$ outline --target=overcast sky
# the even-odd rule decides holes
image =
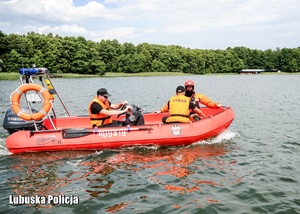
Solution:
[[[295,48],[300,47],[300,0],[294,0],[96,0],[0,0],[0,30],[6,34],[25,34],[32,31],[37,33],[58,35],[63,37],[68,36],[82,36],[89,40],[98,41],[105,39],[111,40],[116,39],[121,43],[130,42],[136,45],[146,42],[151,44],[172,45],[178,45],[184,47],[204,49],[223,49],[240,46],[261,50],[281,48]]]

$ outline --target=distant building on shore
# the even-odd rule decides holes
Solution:
[[[258,74],[262,72],[263,72],[267,71],[263,69],[243,69],[237,73],[240,74]]]

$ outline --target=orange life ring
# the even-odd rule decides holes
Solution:
[[[12,107],[13,111],[21,118],[28,121],[33,120],[39,120],[41,119],[48,114],[52,106],[51,101],[50,103],[51,97],[51,96],[47,89],[46,89],[39,85],[35,84],[23,84],[14,91],[11,97]],[[42,94],[44,100],[42,109],[36,113],[34,114],[27,113],[23,111],[20,105],[20,100],[21,96],[29,90],[33,90],[38,92]]]

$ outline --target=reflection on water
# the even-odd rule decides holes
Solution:
[[[103,151],[99,152],[89,151],[49,152],[43,153],[32,153],[19,155],[14,157],[15,163],[11,165],[12,169],[18,171],[18,175],[14,176],[9,179],[9,183],[15,195],[38,196],[57,195],[74,195],[80,197],[80,203],[87,200],[114,197],[115,194],[125,194],[131,191],[140,192],[139,201],[150,199],[153,195],[153,191],[165,189],[170,194],[190,194],[198,191],[198,195],[204,194],[206,190],[205,186],[224,188],[228,184],[239,182],[243,178],[237,178],[234,171],[235,159],[229,162],[224,160],[222,157],[235,147],[230,141],[224,143],[214,144],[198,144],[185,147],[163,148],[148,147],[119,149],[111,151]],[[139,202],[126,200],[105,208],[106,212],[113,212],[124,209],[126,206]],[[205,196],[205,198],[199,198],[193,202],[195,207],[200,207],[208,203],[218,203],[219,199]],[[222,171],[227,172],[219,177],[215,175],[210,179],[207,175],[211,173],[216,173]],[[173,204],[173,208],[179,208],[182,206],[179,202]],[[53,205],[34,205],[37,207],[52,207]],[[164,192],[160,197],[166,197]],[[133,174],[138,177],[132,177]]]

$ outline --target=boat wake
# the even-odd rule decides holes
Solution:
[[[226,130],[219,135],[214,138],[212,138],[205,140],[199,141],[195,143],[194,144],[194,145],[205,144],[216,144],[223,143],[235,137],[238,133],[232,131],[228,129],[229,130]]]

